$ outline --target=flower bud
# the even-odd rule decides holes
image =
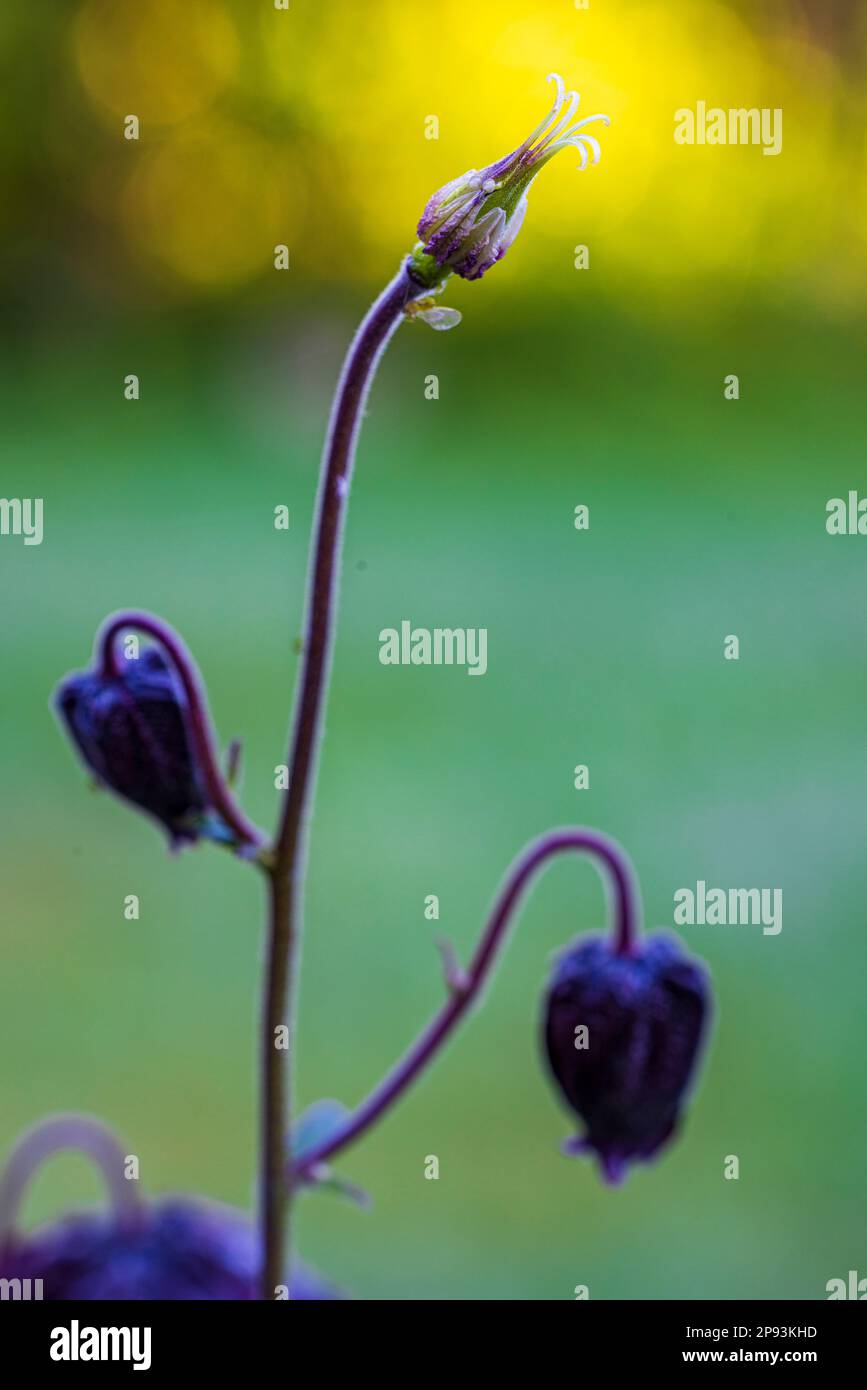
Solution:
[[[207,812],[202,776],[193,755],[185,694],[166,660],[156,646],[145,646],[137,659],[123,661],[116,674],[95,669],[72,674],[61,683],[56,698],[57,708],[84,761],[99,781],[161,822],[169,832],[172,842],[195,841],[199,833],[195,822]]]
[[[552,73],[547,80],[555,82],[557,94],[552,108],[537,128],[510,154],[480,170],[473,169],[446,184],[430,198],[417,228],[420,241],[409,262],[417,281],[430,288],[437,287],[452,272],[472,281],[479,278],[505,254],[519,232],[527,210],[527,191],[541,168],[559,151],[570,146],[579,150],[581,170],[586,167],[589,155],[595,164],[601,155],[598,140],[583,129],[595,120],[609,124],[609,117],[598,114],[574,121],[580,97],[574,91],[566,92],[561,76]]]
[[[584,1136],[569,1142],[568,1152],[596,1152],[606,1181],[620,1182],[630,1161],[648,1160],[672,1138],[698,1053],[709,1008],[709,988],[703,967],[685,955],[676,939],[661,932],[645,937],[632,953],[617,953],[603,936],[583,937],[568,947],[557,960],[548,986],[544,1027],[548,1063],[567,1102],[587,1127]]]
[[[257,1240],[242,1213],[214,1203],[186,1198],[145,1206],[134,1221],[118,1221],[116,1214],[71,1216],[25,1237],[13,1236],[0,1253],[0,1278],[42,1280],[42,1297],[48,1301],[103,1300],[254,1300],[259,1298]],[[310,1269],[296,1264],[289,1286],[290,1300],[339,1300],[346,1296]]]

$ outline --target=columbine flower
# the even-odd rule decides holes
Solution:
[[[188,1196],[155,1202],[145,1201],[137,1191],[138,1183],[126,1180],[124,1150],[110,1130],[88,1116],[72,1115],[46,1119],[19,1138],[0,1177],[0,1280],[41,1280],[40,1296],[48,1301],[109,1300],[217,1300],[248,1301],[259,1298],[260,1247],[258,1235],[242,1211],[209,1200]],[[86,1154],[102,1172],[110,1203],[100,1211],[72,1214],[25,1235],[15,1228],[25,1188],[48,1158],[66,1148]],[[342,1300],[346,1295],[312,1269],[297,1262],[286,1287],[291,1300]]]
[[[42,1296],[47,1301],[110,1300],[200,1300],[249,1301],[258,1299],[259,1266],[258,1241],[244,1214],[203,1199],[173,1199],[146,1207],[136,1224],[120,1224],[109,1214],[82,1214],[70,1216],[24,1237],[18,1237],[0,1255],[0,1278],[42,1280]],[[296,1263],[288,1288],[290,1301],[339,1300],[346,1296],[309,1267]]]
[[[569,947],[558,959],[548,988],[544,1038],[551,1070],[569,1105],[587,1125],[585,1135],[567,1143],[568,1153],[596,1152],[606,1179],[616,1184],[624,1175],[628,1161],[647,1160],[672,1138],[697,1056],[709,1008],[707,976],[699,964],[686,956],[674,938],[660,932],[644,938],[631,954],[617,953],[604,937],[583,938]]]
[[[201,774],[194,760],[188,726],[187,704],[181,687],[158,648],[145,646],[136,660],[126,660],[117,674],[94,669],[72,674],[63,681],[56,695],[56,705],[82,757],[98,781],[158,819],[168,829],[173,842],[198,838],[195,821],[207,812]]]
[[[515,151],[482,170],[473,169],[442,187],[428,202],[417,229],[422,240],[411,257],[411,268],[417,279],[429,288],[439,283],[445,273],[453,272],[469,280],[478,279],[505,254],[520,230],[527,208],[527,190],[542,167],[559,151],[572,146],[580,152],[582,171],[591,156],[593,164],[599,161],[600,145],[584,128],[596,120],[609,124],[608,116],[597,114],[574,121],[580,97],[575,91],[566,92],[561,76],[552,73],[547,79],[556,83],[557,94],[553,107],[543,121]]]

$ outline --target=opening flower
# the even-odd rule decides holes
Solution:
[[[596,120],[610,125],[609,118],[601,113],[575,120],[580,97],[575,91],[566,91],[561,76],[552,73],[548,79],[556,84],[556,100],[541,124],[510,154],[481,170],[472,169],[444,186],[430,198],[417,228],[420,241],[411,258],[411,270],[420,283],[432,288],[442,282],[444,275],[452,272],[470,280],[478,279],[506,253],[520,230],[526,213],[528,189],[543,166],[559,151],[573,147],[580,152],[580,170],[599,160],[601,152],[598,140],[585,129]]]

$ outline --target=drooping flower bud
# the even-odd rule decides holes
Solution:
[[[187,700],[178,680],[157,646],[145,646],[136,659],[123,660],[116,672],[92,669],[70,675],[61,683],[56,696],[56,706],[84,761],[100,782],[163,823],[173,843],[198,839],[197,819],[204,817],[207,807],[202,774],[193,755]]]
[[[583,129],[595,120],[610,124],[608,116],[596,114],[575,122],[574,118],[580,98],[574,91],[566,92],[561,76],[552,73],[547,80],[555,82],[557,94],[552,108],[542,122],[511,154],[480,170],[473,169],[446,184],[431,197],[418,224],[419,242],[410,260],[411,271],[423,286],[438,287],[451,271],[471,281],[479,278],[505,254],[520,230],[526,213],[528,189],[542,167],[559,151],[570,146],[579,150],[582,170],[588,165],[588,154],[596,164],[601,154],[598,140]]]
[[[647,936],[628,953],[619,952],[601,936],[580,938],[558,957],[548,986],[543,1034],[551,1070],[567,1102],[586,1125],[586,1133],[568,1144],[569,1153],[596,1152],[606,1181],[620,1182],[630,1161],[648,1160],[672,1138],[698,1054],[709,1009],[709,987],[704,969],[685,954],[676,939],[662,932]]]

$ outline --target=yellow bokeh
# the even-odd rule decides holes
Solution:
[[[90,96],[113,118],[135,114],[146,126],[165,126],[181,121],[207,108],[235,74],[240,46],[235,27],[221,0],[124,0],[88,0],[78,15],[74,30],[75,51],[82,80]]]
[[[274,246],[293,244],[294,223],[303,204],[301,178],[283,151],[262,138],[220,121],[210,120],[201,126],[190,127],[145,154],[127,186],[121,205],[128,235],[136,249],[201,288],[238,284],[256,274],[274,273]]]
[[[552,94],[544,79],[554,70],[581,92],[581,115],[604,110],[610,117],[600,165],[579,173],[570,150],[556,158],[533,187],[526,227],[507,263],[541,287],[571,262],[575,244],[590,244],[612,287],[661,288],[667,303],[688,305],[697,282],[772,280],[829,305],[843,283],[846,298],[867,297],[863,249],[862,155],[857,141],[836,138],[841,127],[864,119],[865,91],[848,78],[846,66],[812,31],[797,1],[761,24],[723,0],[631,0],[579,9],[569,0],[502,0],[467,7],[464,0],[439,0],[434,17],[401,0],[292,5],[285,11],[235,0],[145,0],[125,5],[86,0],[72,31],[87,96],[105,114],[139,114],[153,133],[127,156],[137,166],[117,209],[136,251],[169,266],[195,288],[267,274],[274,241],[289,242],[293,267],[309,278],[379,280],[413,244],[417,220],[431,192],[471,167],[481,167],[513,149],[544,115]],[[674,141],[675,112],[701,102],[707,107],[782,109],[783,152],[769,158],[759,146],[684,146]]]

